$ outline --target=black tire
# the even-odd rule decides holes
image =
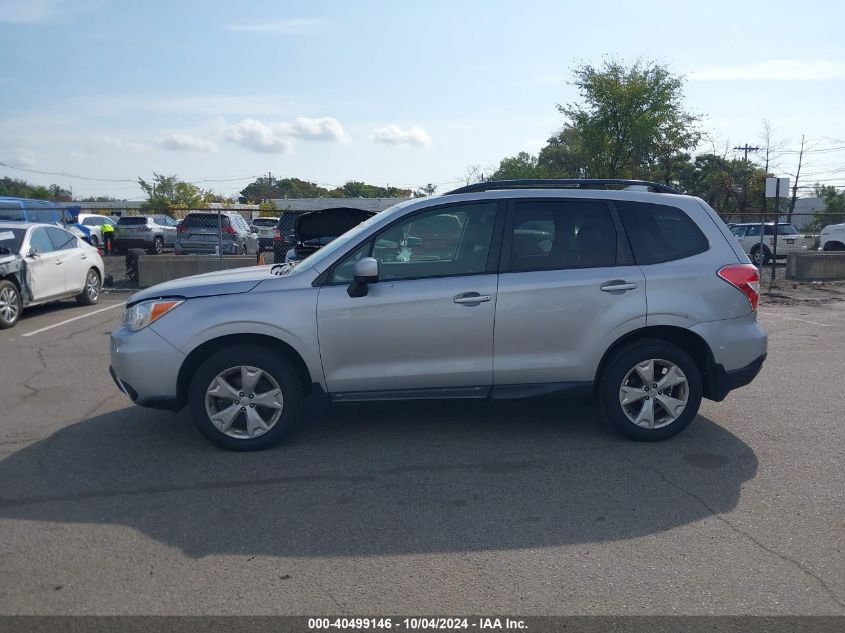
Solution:
[[[771,253],[767,247],[763,245],[763,251],[762,262],[759,255],[760,251],[759,245],[752,248],[751,253],[751,259],[754,264],[758,266],[763,265],[768,265],[771,261]]]
[[[835,242],[831,241],[826,243],[822,251],[829,252],[845,251],[845,245],[839,242]]]
[[[628,438],[641,441],[657,441],[666,439],[679,433],[690,424],[698,413],[702,397],[702,386],[701,371],[690,355],[676,345],[661,340],[643,339],[618,350],[609,358],[600,378],[597,388],[597,399],[603,418],[615,429]],[[675,420],[657,428],[645,428],[636,424],[628,418],[620,402],[620,391],[627,375],[639,364],[650,359],[659,359],[667,361],[679,367],[686,378],[687,403],[683,411]],[[662,410],[662,405],[656,406],[652,405],[655,411]]]
[[[7,310],[0,310],[0,329],[7,329],[13,327],[19,321],[22,310],[22,303],[19,289],[14,283],[8,280],[0,280],[0,299],[4,299],[2,306],[6,306],[7,300],[9,305]]]
[[[153,244],[149,250],[149,254],[154,255],[162,254],[164,249],[164,241],[162,237],[158,236],[154,238]]]
[[[99,273],[95,268],[90,268],[86,275],[85,285],[82,292],[75,297],[78,304],[86,306],[96,305],[99,301],[102,290],[102,280]],[[94,281],[92,277],[96,277],[96,285],[91,287],[90,282]]]
[[[195,425],[202,435],[221,448],[234,451],[254,451],[266,449],[280,442],[286,433],[300,418],[304,397],[302,383],[295,369],[286,359],[271,350],[252,344],[245,344],[230,347],[220,350],[207,359],[195,373],[189,387],[188,404]],[[206,397],[208,388],[216,377],[227,370],[240,366],[251,366],[262,370],[273,378],[281,390],[283,405],[280,417],[268,431],[254,437],[233,437],[218,429],[211,421],[206,408]],[[232,423],[233,430],[246,422],[244,414],[239,412],[236,421]]]

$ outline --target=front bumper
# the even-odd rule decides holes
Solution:
[[[178,373],[185,358],[184,354],[173,346],[148,326],[136,332],[132,332],[122,326],[112,333],[110,341],[111,363],[109,370],[119,390],[128,396],[137,405],[154,408],[176,409],[179,401],[177,390]]]

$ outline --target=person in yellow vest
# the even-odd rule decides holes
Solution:
[[[103,242],[104,253],[108,253],[112,252],[113,242],[114,226],[111,221],[104,221],[101,226],[101,231]]]

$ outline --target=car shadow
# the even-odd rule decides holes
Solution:
[[[520,401],[374,404],[310,406],[306,423],[290,433],[286,444],[261,453],[231,453],[214,448],[194,430],[186,410],[176,415],[129,407],[79,422],[0,461],[0,518],[128,526],[197,558],[218,553],[309,557],[516,549],[630,539],[669,530],[735,508],[744,482],[756,476],[757,459],[751,448],[731,433],[702,416],[673,440],[653,444],[629,442],[604,429],[591,404],[548,397]]]

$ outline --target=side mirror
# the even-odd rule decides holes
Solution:
[[[36,257],[39,255],[39,251],[34,247],[30,247],[30,248],[27,254],[28,257]]]
[[[379,268],[378,261],[371,257],[366,257],[355,262],[353,273],[353,280],[347,288],[347,292],[350,297],[362,297],[368,295],[368,284],[378,282],[379,276]]]

